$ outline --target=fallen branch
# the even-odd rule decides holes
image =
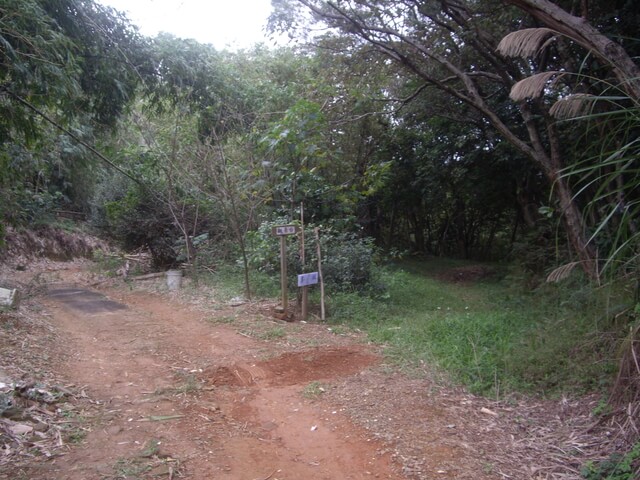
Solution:
[[[170,420],[179,419],[185,417],[185,415],[168,415],[166,416],[150,416],[146,418],[138,420],[138,422],[163,421],[167,421]]]
[[[165,276],[165,272],[155,272],[157,273],[153,273],[131,277],[131,280],[144,280],[158,278],[163,277]]]
[[[278,470],[277,469],[275,470],[270,474],[268,476],[261,479],[255,479],[258,480],[268,480],[273,477],[274,474],[277,473]]]

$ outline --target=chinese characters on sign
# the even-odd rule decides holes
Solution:
[[[272,234],[278,236],[282,236],[295,234],[297,233],[299,228],[295,225],[285,225],[281,226],[277,226],[272,228]]]
[[[302,274],[298,275],[298,287],[302,287],[317,284],[318,282],[318,272],[310,272],[312,273]]]

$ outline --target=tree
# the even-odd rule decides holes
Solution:
[[[606,36],[588,22],[589,10],[583,10],[580,17],[571,14],[548,0],[504,0],[508,3],[516,6],[531,15],[549,29],[540,36],[540,40],[544,41],[555,34],[559,34],[569,38],[581,46],[588,52],[595,55],[601,63],[609,67],[617,79],[620,86],[633,98],[640,99],[640,68],[621,45]],[[532,42],[527,42],[530,46]]]
[[[594,224],[590,241],[597,244],[605,261],[601,270],[624,275],[630,270],[636,271],[628,262],[635,263],[639,235],[635,222],[640,206],[637,170],[633,167],[640,149],[637,143],[638,117],[637,113],[640,107],[640,69],[622,46],[600,32],[586,21],[592,12],[584,5],[579,18],[545,0],[512,2],[544,23],[545,27],[525,29],[510,33],[501,42],[498,47],[504,54],[536,58],[549,53],[556,43],[572,42],[585,48],[589,54],[597,57],[597,64],[585,60],[579,69],[550,70],[523,79],[512,87],[511,97],[518,101],[547,96],[552,104],[550,111],[556,118],[573,120],[574,130],[585,130],[575,163],[566,170],[566,176],[575,181],[581,195],[587,198],[587,211]],[[610,35],[622,40],[635,52],[640,48],[640,40],[634,44],[628,37],[628,19],[640,17],[640,8],[637,3],[607,10],[607,15],[594,18]],[[594,2],[593,8],[598,9],[600,3]],[[564,274],[569,269],[558,269]]]
[[[61,120],[90,113],[100,125],[112,126],[125,107],[133,98],[136,89],[144,77],[153,73],[145,40],[121,13],[88,0],[23,0],[7,0],[1,10],[0,36],[3,46],[0,56],[0,92],[4,99],[1,106],[3,115],[0,127],[3,143],[17,134],[31,139],[38,131],[37,115],[25,105],[25,101],[39,108],[48,109]]]
[[[595,251],[589,243],[580,207],[575,201],[569,182],[560,173],[565,166],[562,137],[544,103],[537,101],[522,101],[510,107],[505,106],[508,93],[515,82],[533,71],[537,71],[542,65],[511,60],[495,52],[498,41],[512,23],[521,18],[516,10],[505,9],[490,2],[431,2],[411,1],[407,2],[351,1],[330,2],[311,0],[297,0],[297,4],[303,6],[319,20],[360,44],[361,48],[351,52],[359,52],[365,44],[376,50],[402,68],[406,77],[419,79],[422,83],[410,99],[414,99],[426,89],[434,88],[449,96],[452,105],[468,105],[479,122],[489,125],[525,157],[532,161],[542,170],[553,190],[562,218],[565,232],[585,272],[591,277],[595,276]]]
[[[254,105],[250,103],[255,97],[247,90],[248,86],[242,76],[236,74],[233,54],[226,52],[218,52],[210,45],[203,44],[191,39],[180,39],[168,34],[160,34],[153,40],[153,57],[156,63],[156,75],[153,81],[146,84],[144,93],[157,113],[175,107],[186,108],[197,118],[199,134],[203,139],[213,139],[212,130],[221,138],[242,131],[251,125]]]
[[[524,182],[531,174],[505,142],[474,124],[440,116],[434,117],[428,107],[433,107],[433,102],[415,101],[402,110],[401,123],[390,130],[384,147],[393,164],[389,170],[387,184],[376,194],[382,207],[387,245],[398,246],[437,255],[482,259],[504,257],[515,238],[513,231],[520,229],[525,208],[518,208],[519,193],[525,188]],[[392,245],[404,238],[403,245]]]
[[[83,174],[87,169],[87,151],[79,147],[79,143],[90,144],[96,130],[110,129],[132,100],[143,78],[152,71],[144,39],[122,14],[89,0],[6,0],[0,7],[0,157],[0,183],[3,187],[1,221],[14,222],[26,217],[20,211],[25,205],[24,196],[44,199],[49,195],[70,202],[79,198],[65,198],[65,194],[86,192],[93,176]]]

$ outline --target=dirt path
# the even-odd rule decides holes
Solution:
[[[89,397],[104,407],[81,446],[48,465],[50,469],[41,478],[87,479],[116,477],[149,478],[167,475],[198,479],[363,479],[367,478],[398,479],[388,453],[382,453],[382,446],[361,429],[351,424],[342,413],[304,396],[318,395],[319,382],[352,375],[381,360],[371,349],[357,344],[346,346],[308,346],[298,351],[284,352],[272,342],[257,341],[237,333],[230,327],[207,321],[207,315],[187,309],[176,301],[147,293],[110,292],[110,299],[96,292],[65,285],[58,285],[50,290],[46,305],[73,353],[72,358],[63,368],[64,376],[84,389]]]
[[[417,480],[578,479],[583,459],[574,454],[595,446],[590,415],[596,401],[535,401],[528,399],[497,402],[434,382],[427,366],[409,376],[384,361],[379,348],[367,343],[364,334],[320,323],[284,323],[267,314],[272,304],[256,303],[233,307],[218,300],[214,290],[189,286],[178,294],[169,293],[160,282],[154,286],[128,285],[118,281],[97,284],[85,264],[49,266],[41,276],[43,289],[9,325],[0,325],[0,381],[3,373],[26,382],[41,378],[44,385],[61,385],[73,393],[66,403],[47,405],[27,401],[24,412],[36,412],[36,419],[2,420],[5,429],[23,425],[37,427],[38,418],[48,417],[47,446],[55,442],[56,431],[64,433],[48,458],[44,447],[32,455],[27,449],[19,454],[0,436],[0,480],[35,480],[190,479],[194,480],[405,479]],[[3,469],[3,456],[14,459],[15,468]]]

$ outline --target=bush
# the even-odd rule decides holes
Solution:
[[[375,249],[372,238],[363,238],[353,233],[337,232],[330,228],[321,228],[320,235],[323,277],[325,284],[336,291],[366,291],[372,287],[375,269]],[[248,234],[249,265],[265,273],[274,274],[280,271],[280,240],[272,235],[272,227],[292,223],[283,218],[278,218],[274,221],[263,222],[257,230]],[[305,265],[302,265],[300,250],[300,235],[287,235],[287,268],[290,275],[290,281],[295,281],[295,274],[317,270],[317,246],[313,225],[309,225],[305,230]]]
[[[640,472],[640,443],[636,443],[625,455],[614,453],[607,459],[597,463],[589,462],[582,467],[581,474],[586,480],[630,480],[637,479]]]
[[[139,188],[132,187],[123,198],[105,203],[106,219],[106,231],[113,238],[119,241],[125,250],[132,250],[142,247],[147,247],[152,255],[154,266],[164,268],[174,266],[177,258],[177,253],[173,247],[175,241],[180,235],[166,206],[153,198],[147,193]]]
[[[322,264],[325,282],[334,285],[338,290],[345,291],[353,290],[361,291],[373,286],[375,261],[374,260],[375,249],[372,238],[358,238],[355,234],[345,233],[327,237],[322,248],[324,252],[324,258]]]

